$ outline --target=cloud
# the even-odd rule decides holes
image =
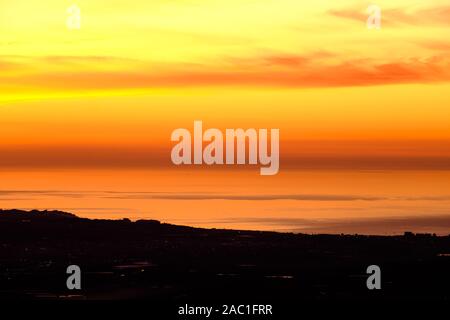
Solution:
[[[282,170],[311,169],[348,169],[357,170],[361,169],[382,170],[450,170],[450,154],[449,149],[450,141],[383,141],[379,142],[367,141],[360,141],[356,143],[349,141],[323,141],[319,143],[315,141],[280,141],[285,151],[281,156],[280,161]],[[182,168],[173,165],[170,159],[170,150],[171,146],[143,145],[128,146],[124,145],[57,145],[53,146],[39,145],[0,147],[0,168],[10,169],[16,168],[170,168],[175,170]],[[229,166],[212,166],[203,165],[200,170],[230,170]],[[253,165],[241,165],[232,169],[254,170],[260,167]],[[193,167],[184,167],[185,170]]]
[[[66,191],[44,190],[0,190],[0,200],[23,200],[27,199],[28,200],[32,199],[36,197],[46,197],[51,196],[55,197],[74,198],[81,198],[87,195],[90,192]],[[10,196],[19,197],[21,198],[14,198]]]
[[[360,7],[354,8],[336,9],[330,10],[329,9],[328,14],[333,16],[335,17],[353,20],[362,23],[367,20],[367,14],[363,11],[362,11]]]
[[[403,196],[389,197],[373,196],[353,195],[349,194],[345,195],[339,194],[243,194],[199,193],[176,193],[154,192],[113,192],[115,193],[109,192],[115,195],[109,195],[106,194],[102,197],[117,199],[152,199],[175,200],[219,200],[242,201],[268,201],[283,200],[306,201],[382,201],[386,200],[413,201],[450,201],[450,196],[421,196],[417,197]]]
[[[0,200],[13,195],[43,196],[49,196],[64,197],[69,196],[80,197],[84,195],[89,195],[91,196],[96,194],[100,197],[119,199],[156,199],[179,200],[242,200],[257,201],[280,200],[303,200],[326,201],[341,201],[364,200],[379,200],[382,198],[372,197],[361,197],[349,195],[302,195],[298,194],[244,195],[223,194],[211,193],[177,193],[155,192],[134,192],[100,191],[87,191],[83,192],[65,191],[43,190],[0,190]]]
[[[369,201],[383,200],[385,198],[377,197],[350,195],[332,195],[310,194],[272,194],[242,195],[236,194],[204,193],[198,193],[154,192],[130,192],[108,191],[82,191],[84,192],[64,190],[66,191],[44,190],[0,190],[0,200],[8,200],[12,199],[17,200],[16,196],[26,196],[30,199],[37,197],[71,197],[75,198],[90,197],[117,199],[145,199],[180,200],[219,200],[242,201],[262,201],[285,200],[308,201],[354,201],[358,200]]]
[[[431,41],[427,41],[419,43],[419,45],[425,48],[436,51],[442,51],[446,52],[450,51],[450,41],[445,41],[429,40]]]
[[[163,193],[159,194],[155,193],[149,194],[142,193],[138,194],[132,193],[127,194],[123,194],[111,196],[106,196],[106,198],[123,199],[153,199],[176,200],[219,200],[242,201],[265,201],[284,200],[307,201],[355,201],[359,200],[366,201],[372,201],[381,200],[384,198],[367,196],[345,195],[331,195],[309,194],[273,194],[251,195],[220,194],[210,194],[200,193],[188,194],[184,193],[174,194],[169,194]]]
[[[450,26],[450,7],[448,4],[447,6],[443,6],[423,9],[422,10],[418,10],[415,14],[419,22],[423,22],[422,21],[426,22],[430,24],[439,24],[447,26]]]
[[[450,81],[450,57],[444,53],[428,57],[415,57],[392,61],[381,61],[369,58],[338,61],[337,57],[330,53],[318,52],[303,55],[283,54],[271,54],[250,58],[227,58],[206,64],[162,64],[109,57],[69,57],[53,56],[15,60],[17,73],[11,72],[0,75],[0,92],[7,90],[12,86],[20,88],[74,91],[85,91],[154,88],[161,87],[245,86],[264,87],[332,87],[363,86],[406,83],[429,83]],[[0,66],[12,68],[11,60],[0,56]],[[38,71],[34,70],[39,66]]]
[[[150,192],[144,191],[139,192],[129,191],[87,190],[89,191],[62,190],[58,191],[54,190],[0,190],[0,200],[5,200],[16,199],[25,196],[29,198],[50,197],[79,198],[87,197],[115,199],[146,199],[169,200],[219,200],[242,201],[272,201],[283,200],[306,201],[380,201],[389,200],[412,201],[450,201],[450,196],[419,196],[415,197],[407,196],[398,196],[392,197],[346,194],[238,194],[207,192],[162,192],[154,191]]]
[[[172,165],[170,158],[170,148],[164,148],[156,146],[111,146],[100,145],[92,146],[88,145],[84,146],[79,146],[75,145],[69,146],[34,146],[8,146],[0,147],[0,151],[2,155],[0,158],[0,168],[18,168],[22,167],[45,168],[122,168],[126,167],[131,168],[140,168],[163,167]]]
[[[292,67],[297,67],[305,65],[305,64],[310,61],[305,57],[300,56],[296,55],[280,55],[276,56],[271,56],[265,57],[265,59],[269,65],[274,65]]]

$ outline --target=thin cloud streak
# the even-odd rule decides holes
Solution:
[[[9,196],[25,195],[29,197],[68,197],[77,198],[90,197],[110,199],[139,199],[172,200],[219,200],[242,201],[270,201],[283,200],[306,201],[383,201],[388,200],[411,201],[450,201],[450,195],[446,196],[418,196],[416,197],[402,196],[389,197],[346,194],[245,194],[235,194],[208,192],[158,192],[153,191],[149,192],[143,191],[137,192],[129,191],[86,191],[66,190],[62,191],[46,190],[0,190],[0,200],[10,200]]]
[[[52,57],[32,58],[28,61],[16,62],[16,69],[22,71],[16,75],[12,72],[0,76],[1,81],[5,87],[0,86],[0,91],[13,87],[71,91],[82,90],[135,89],[169,87],[246,86],[267,87],[337,87],[416,83],[434,83],[450,81],[450,58],[445,55],[437,55],[424,59],[423,57],[411,58],[400,61],[380,61],[368,59],[347,60],[343,62],[328,62],[321,53],[301,55],[289,55],[283,54],[249,58],[218,61],[214,64],[176,65],[159,65],[133,61],[129,63],[125,59],[106,57]],[[48,71],[35,72],[32,64],[50,64]],[[0,64],[12,68],[13,64],[6,58],[1,57]],[[103,65],[109,64],[112,58],[116,62],[104,70]],[[84,67],[72,70],[78,63]]]
[[[265,201],[284,200],[307,201],[355,201],[359,200],[366,201],[371,201],[382,200],[384,198],[349,195],[320,195],[282,194],[260,195],[243,195],[221,194],[203,194],[198,194],[153,194],[149,195],[141,194],[137,195],[133,194],[118,196],[110,196],[106,198],[123,199],[151,199],[174,200],[220,200],[243,201]]]

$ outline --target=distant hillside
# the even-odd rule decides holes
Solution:
[[[80,218],[70,213],[58,211],[44,211],[0,210],[0,298],[35,299],[67,299],[71,298],[94,299],[155,299],[181,301],[187,299],[210,299],[221,302],[231,297],[242,300],[252,297],[258,301],[287,301],[291,299],[419,299],[424,297],[443,300],[450,299],[450,237],[406,233],[402,236],[318,235],[234,230],[204,229],[166,224],[155,220],[100,220]],[[73,264],[79,265],[83,272],[83,290],[74,294],[66,289],[66,267]],[[371,264],[379,265],[383,273],[383,289],[379,292],[366,290],[367,268]]]
[[[34,210],[28,211],[16,209],[10,209],[8,210],[0,209],[0,217],[3,218],[8,217],[13,219],[16,218],[22,219],[45,218],[56,218],[54,219],[63,218],[78,218],[77,216],[71,213],[66,212],[57,210]]]

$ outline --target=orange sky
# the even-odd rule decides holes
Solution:
[[[76,1],[81,13],[81,29],[72,31],[66,27],[67,4],[55,0],[37,1],[2,1],[0,13],[0,106],[0,149],[5,156],[3,163],[34,164],[23,160],[26,150],[38,157],[48,157],[50,166],[58,165],[50,158],[71,147],[79,154],[95,148],[105,166],[116,161],[112,155],[117,150],[146,154],[150,149],[163,166],[170,133],[175,128],[192,126],[193,120],[203,120],[206,127],[229,128],[280,128],[286,162],[295,162],[305,151],[310,157],[364,155],[430,157],[448,158],[450,103],[450,60],[448,6],[447,1],[380,1],[376,3],[382,10],[382,26],[380,30],[367,30],[367,2],[346,0],[333,5],[328,1],[301,2],[297,1],[151,1],[112,1]],[[330,150],[330,140],[339,140]],[[322,151],[312,155],[313,149]]]
[[[194,120],[202,120],[205,128],[280,128],[282,186],[295,191],[299,171],[334,170],[333,176],[345,171],[350,175],[330,190],[325,187],[330,180],[317,176],[320,187],[313,189],[317,194],[344,193],[356,173],[362,170],[379,170],[392,172],[423,171],[447,172],[450,168],[450,8],[447,0],[380,0],[375,2],[382,10],[381,30],[369,30],[366,26],[368,2],[348,0],[336,2],[325,1],[267,0],[260,1],[228,0],[125,1],[121,0],[74,1],[81,10],[81,29],[67,29],[68,8],[72,3],[56,0],[4,0],[0,4],[0,174],[4,190],[20,190],[63,188],[52,182],[52,172],[70,170],[83,173],[105,170],[118,177],[115,185],[133,185],[121,172],[131,170],[161,173],[173,168],[170,159],[170,133],[178,127],[192,129]],[[264,193],[266,186],[277,177],[261,181],[259,177],[240,193]],[[39,207],[60,207],[66,204],[58,197],[39,201]],[[0,194],[0,207],[31,207],[34,203],[3,201]],[[44,171],[48,179],[31,175],[23,181],[23,172]],[[434,196],[441,189],[429,187],[417,192]],[[173,209],[165,202],[158,204],[161,216]],[[246,209],[254,212],[262,204],[251,202]],[[372,196],[377,196],[380,189],[367,186]],[[204,219],[210,205],[198,209]],[[184,193],[199,189],[184,184]],[[322,206],[317,203],[308,209],[311,213]],[[393,215],[389,210],[377,209],[380,214]],[[84,180],[83,189],[90,190],[90,182]],[[134,207],[150,205],[139,200]],[[335,216],[348,217],[348,213],[339,212]],[[219,168],[230,174],[234,168]],[[244,209],[239,209],[237,215],[246,215]],[[386,178],[386,185],[396,179]],[[108,205],[98,202],[97,208]]]

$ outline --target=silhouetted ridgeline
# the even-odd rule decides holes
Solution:
[[[186,299],[206,299],[217,301],[252,297],[261,301],[299,299],[372,299],[421,298],[450,299],[450,237],[406,233],[402,236],[312,235],[268,232],[203,229],[165,224],[155,220],[95,220],[79,218],[70,213],[58,211],[42,211],[0,210],[0,298],[45,298],[116,299],[149,298],[182,301]],[[82,272],[82,291],[69,291],[66,287],[66,267],[73,264],[80,265]],[[373,264],[380,265],[382,272],[382,290],[369,291],[366,286],[366,267]]]

